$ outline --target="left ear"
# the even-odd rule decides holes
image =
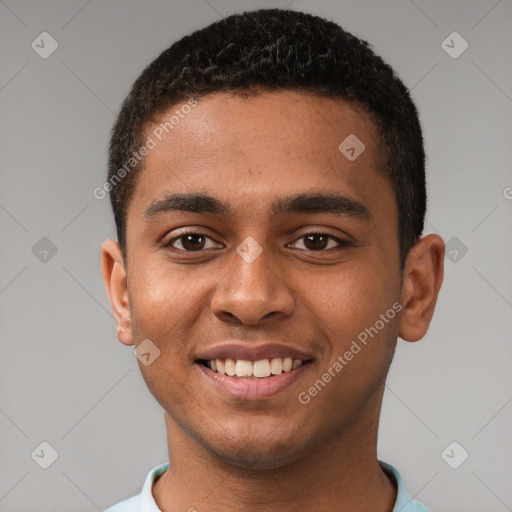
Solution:
[[[406,259],[403,277],[402,298],[403,310],[400,321],[399,336],[404,340],[412,342],[420,340],[426,333],[432,318],[439,291],[443,280],[445,245],[441,237],[435,234],[420,237],[419,241],[411,248]]]

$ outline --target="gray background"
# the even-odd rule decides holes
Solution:
[[[104,183],[109,132],[121,102],[141,70],[174,40],[223,16],[249,8],[285,6],[284,1],[131,1],[109,0],[38,1],[8,0],[0,3],[0,166],[1,170],[0,217],[2,232],[0,276],[1,340],[0,375],[0,511],[17,512],[97,511],[139,492],[148,470],[167,460],[163,413],[141,379],[132,348],[119,344],[100,272],[100,243],[115,234],[108,199],[96,200],[91,191]],[[395,69],[410,89],[420,111],[428,157],[430,203],[426,232],[438,232],[449,243],[445,280],[434,319],[426,339],[411,345],[400,340],[384,400],[378,457],[398,467],[411,494],[435,511],[496,512],[512,510],[512,402],[511,342],[512,306],[511,169],[512,111],[511,42],[512,3],[508,0],[450,1],[432,0],[294,1],[288,7],[329,17],[370,43]],[[58,459],[47,469],[42,469],[30,455],[45,440],[58,452]],[[43,30],[49,32],[60,46],[44,60],[30,46]],[[453,470],[440,455],[453,440],[470,454],[461,466]],[[456,60],[447,54],[440,43],[455,30],[470,44]],[[460,461],[461,448],[448,452],[452,463]],[[50,239],[58,252],[42,253],[47,245]]]

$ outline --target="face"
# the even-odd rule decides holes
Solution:
[[[150,125],[147,132],[157,143],[147,156],[127,214],[127,268],[114,241],[104,243],[104,273],[117,322],[119,340],[160,354],[149,364],[138,363],[146,383],[175,426],[209,452],[235,464],[275,467],[313,452],[356,425],[363,429],[378,418],[384,381],[400,330],[403,305],[414,298],[413,287],[401,280],[396,201],[390,184],[379,172],[379,142],[372,124],[362,111],[338,99],[320,98],[287,91],[250,96],[215,94],[200,99],[161,140],[151,135],[157,125]],[[365,145],[361,154],[349,149],[339,150],[340,143],[353,134]],[[164,123],[180,106],[176,105],[160,119]]]

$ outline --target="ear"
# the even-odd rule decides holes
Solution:
[[[400,322],[399,335],[402,339],[412,342],[420,340],[426,334],[433,315],[436,302],[443,278],[445,245],[441,237],[435,234],[431,234],[423,237],[411,248],[406,259],[403,277],[402,294],[402,303],[404,307]]]
[[[120,342],[126,345],[133,345],[134,343],[127,285],[127,275],[123,260],[121,248],[117,242],[109,239],[104,241],[102,245],[102,272],[105,285],[110,299],[111,307],[117,327],[117,335]]]

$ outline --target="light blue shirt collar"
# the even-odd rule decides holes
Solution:
[[[161,512],[154,499],[152,492],[153,482],[166,471],[168,467],[168,462],[153,468],[148,474],[145,480],[141,493],[117,504],[104,511],[105,512]],[[392,512],[428,512],[428,509],[422,504],[411,498],[397,470],[392,466],[379,460],[380,465],[394,479],[397,489],[397,495],[394,507]]]

